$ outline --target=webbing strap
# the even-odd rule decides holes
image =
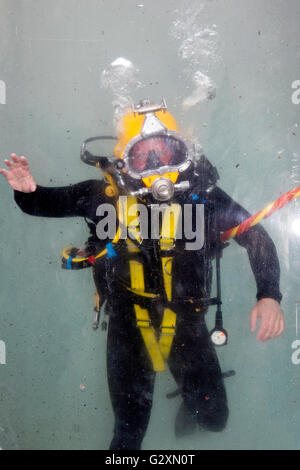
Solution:
[[[166,208],[163,214],[162,226],[161,231],[160,242],[160,246],[161,250],[171,250],[174,246],[174,242],[176,235],[179,218],[181,214],[181,205],[172,203],[169,207]]]
[[[151,324],[148,310],[135,303],[134,306],[137,324],[140,331],[149,355],[151,359],[154,371],[165,371],[165,362],[168,359],[175,333],[176,321],[176,315],[170,308],[165,308],[161,325],[161,331],[158,342],[155,330]],[[180,206],[176,204],[171,204],[171,206],[165,210],[163,216],[160,243],[161,250],[166,252],[174,247],[174,243],[180,212]],[[144,296],[148,295],[145,291],[144,269],[143,264],[139,261],[134,259],[130,259],[129,264],[131,284],[131,290],[139,295]],[[130,235],[138,240],[139,236],[139,218],[133,215],[134,211],[130,210],[136,202],[135,198],[131,197],[127,199],[127,213],[123,219]],[[172,256],[162,256],[162,266],[164,285],[168,301],[172,300]],[[140,251],[138,247],[127,237],[126,241],[129,254]],[[129,217],[129,210],[131,214]]]
[[[170,308],[165,308],[161,327],[161,331],[159,341],[159,348],[166,362],[167,361],[170,353],[171,348],[175,334],[176,319],[176,315]]]
[[[172,261],[173,261],[172,257],[162,257],[161,260],[162,270],[163,274],[164,286],[168,301],[172,301]]]
[[[150,320],[148,310],[143,308],[136,304],[134,306],[137,321],[137,325],[140,331],[153,366],[154,371],[158,372],[165,370],[165,365],[164,358],[161,351],[159,343],[157,341],[154,328],[150,324]]]

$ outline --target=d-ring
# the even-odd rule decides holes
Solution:
[[[164,263],[164,270],[167,275],[171,276],[172,274],[172,273],[167,271],[167,265],[170,261],[171,263],[171,271],[172,269],[172,258],[167,259]]]

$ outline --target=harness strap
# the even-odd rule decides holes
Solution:
[[[167,361],[171,350],[171,348],[175,334],[176,320],[176,314],[170,308],[165,308],[164,311],[159,342],[159,348],[166,362]]]
[[[145,344],[146,348],[151,359],[154,371],[158,372],[165,370],[165,364],[164,359],[160,345],[157,341],[154,328],[151,326],[150,321],[148,310],[143,308],[136,304],[134,306],[136,316],[137,324]]]
[[[168,359],[175,334],[176,320],[176,314],[169,308],[164,309],[160,335],[158,342],[155,329],[151,324],[148,310],[135,303],[134,308],[137,324],[149,355],[151,359],[154,371],[165,371],[165,363]],[[174,241],[180,213],[180,206],[172,204],[170,208],[166,209],[163,217],[160,244],[161,251],[171,250],[174,246]],[[145,292],[144,268],[142,263],[135,259],[130,259],[129,264],[131,284],[131,291],[139,295],[147,297],[152,297],[156,295]],[[172,256],[162,256],[162,266],[164,285],[168,301],[172,300]],[[133,211],[129,209],[137,202],[135,198],[128,198],[127,203],[127,208],[126,225],[130,234],[137,240],[139,236],[139,222],[138,218],[133,216]],[[136,253],[140,251],[138,247],[127,237],[126,241],[129,254]],[[129,217],[129,210],[132,216]]]
[[[166,254],[174,248],[177,228],[181,212],[181,207],[177,204],[171,204],[170,207],[165,210],[163,217],[160,241],[160,248],[162,253],[166,252]],[[165,308],[164,311],[159,342],[159,346],[165,360],[167,360],[169,356],[175,334],[176,322],[176,314],[169,308]],[[162,255],[161,258],[164,287],[168,301],[172,302],[172,279],[173,257]]]

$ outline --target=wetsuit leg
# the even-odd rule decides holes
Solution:
[[[212,431],[222,431],[226,425],[228,414],[227,400],[225,388],[218,359],[214,348],[210,339],[203,315],[196,316],[187,311],[184,319],[182,315],[178,315],[177,330],[170,356],[169,363],[170,369],[181,390],[185,406],[195,421],[196,419],[202,428]]]
[[[132,305],[124,298],[122,303],[115,305],[109,321],[107,351],[107,364],[109,388],[115,419],[114,436],[110,446],[112,450],[125,449],[131,450],[140,449],[149,421],[151,410],[155,375],[144,345],[140,332],[137,328]]]

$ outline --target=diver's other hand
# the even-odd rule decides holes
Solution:
[[[260,324],[256,339],[263,342],[276,337],[280,336],[284,330],[284,315],[279,303],[275,300],[271,298],[263,298],[257,302],[251,312],[250,317],[250,327],[252,332],[254,332],[256,328],[257,324],[257,320],[260,319]]]
[[[11,156],[11,160],[4,160],[4,161],[8,168],[8,170],[4,169],[0,169],[0,174],[2,174],[6,177],[7,181],[13,189],[19,191],[27,193],[34,192],[37,186],[35,181],[30,171],[27,159],[23,156],[19,157],[13,153],[9,156]]]

